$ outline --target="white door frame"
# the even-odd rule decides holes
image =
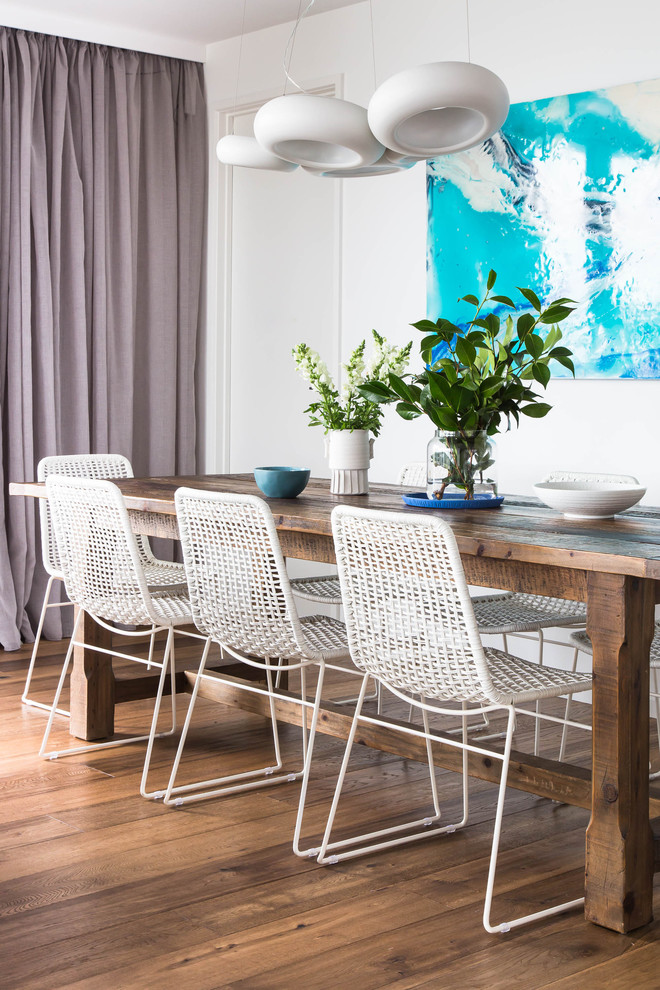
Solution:
[[[216,144],[221,137],[234,132],[235,121],[242,116],[254,114],[265,102],[283,94],[272,91],[244,97],[240,102],[223,102],[212,107],[209,131],[210,144],[206,331],[200,350],[204,364],[199,384],[202,395],[204,442],[200,445],[203,461],[202,470],[208,473],[229,472],[231,460],[231,342],[233,251],[232,237],[233,217],[233,168],[220,164],[215,153]],[[319,180],[335,183],[334,228],[333,232],[336,278],[333,317],[335,352],[328,362],[335,375],[339,376],[342,346],[341,334],[342,288],[342,181],[335,179]],[[313,81],[305,84],[305,91],[317,95],[341,97],[344,77],[338,76]],[[290,177],[295,181],[295,173]]]

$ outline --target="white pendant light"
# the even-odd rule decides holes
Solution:
[[[343,168],[317,169],[306,167],[302,170],[319,177],[332,178],[351,178],[377,176],[402,172],[407,170],[417,163],[418,159],[405,158],[392,153],[386,150],[383,155],[373,164],[360,167],[347,169]]]
[[[216,147],[216,153],[220,162],[227,165],[274,171],[287,172],[293,171],[297,166],[278,157],[270,154],[263,148],[259,144],[253,136],[227,134],[218,141]],[[235,118],[238,99],[239,85],[245,23],[246,6],[247,0],[243,0],[242,22],[237,64],[233,111],[233,117]]]
[[[298,166],[293,163],[273,155],[264,149],[254,137],[237,135],[226,135],[217,142],[216,149],[217,157],[223,164],[265,170],[288,172],[295,170]]]
[[[426,160],[426,156],[418,155],[402,155],[387,148],[383,156],[383,161],[387,161],[397,166],[406,168],[415,165],[417,162]]]
[[[257,141],[271,154],[306,167],[320,170],[360,168],[374,164],[383,155],[385,148],[376,139],[369,128],[366,108],[341,99],[304,93],[297,93],[273,99],[260,108],[255,117],[254,130]]]
[[[509,96],[503,81],[487,68],[468,62],[437,62],[418,66],[395,74],[379,86],[369,103],[368,122],[376,138],[388,148],[405,155],[420,156],[426,158],[461,151],[481,143],[497,131],[505,121],[509,107]]]

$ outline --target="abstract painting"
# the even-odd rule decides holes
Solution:
[[[515,286],[532,287],[544,302],[564,295],[579,303],[575,314],[563,324],[564,342],[573,351],[577,378],[660,378],[660,79],[512,105],[502,131],[476,149],[428,162],[427,172],[429,222],[427,265],[428,316],[434,320],[440,315],[460,324],[470,316],[468,304],[457,302],[461,296],[484,289],[489,268],[498,271],[498,292],[516,296]],[[521,296],[521,311],[527,307]]]

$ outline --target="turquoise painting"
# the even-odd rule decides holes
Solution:
[[[515,286],[533,287],[542,300],[568,296],[579,303],[576,313],[562,325],[565,344],[573,351],[577,378],[660,378],[660,79],[512,105],[504,129],[478,148],[427,163],[429,223],[427,265],[428,316],[436,320],[440,315],[459,324],[467,319],[469,307],[458,298],[483,288],[490,267],[498,272],[498,291],[514,295]]]

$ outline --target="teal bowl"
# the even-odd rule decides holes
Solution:
[[[310,475],[310,470],[296,467],[280,466],[269,466],[254,468],[254,476],[256,484],[267,497],[274,498],[293,498],[300,494],[307,485]]]

